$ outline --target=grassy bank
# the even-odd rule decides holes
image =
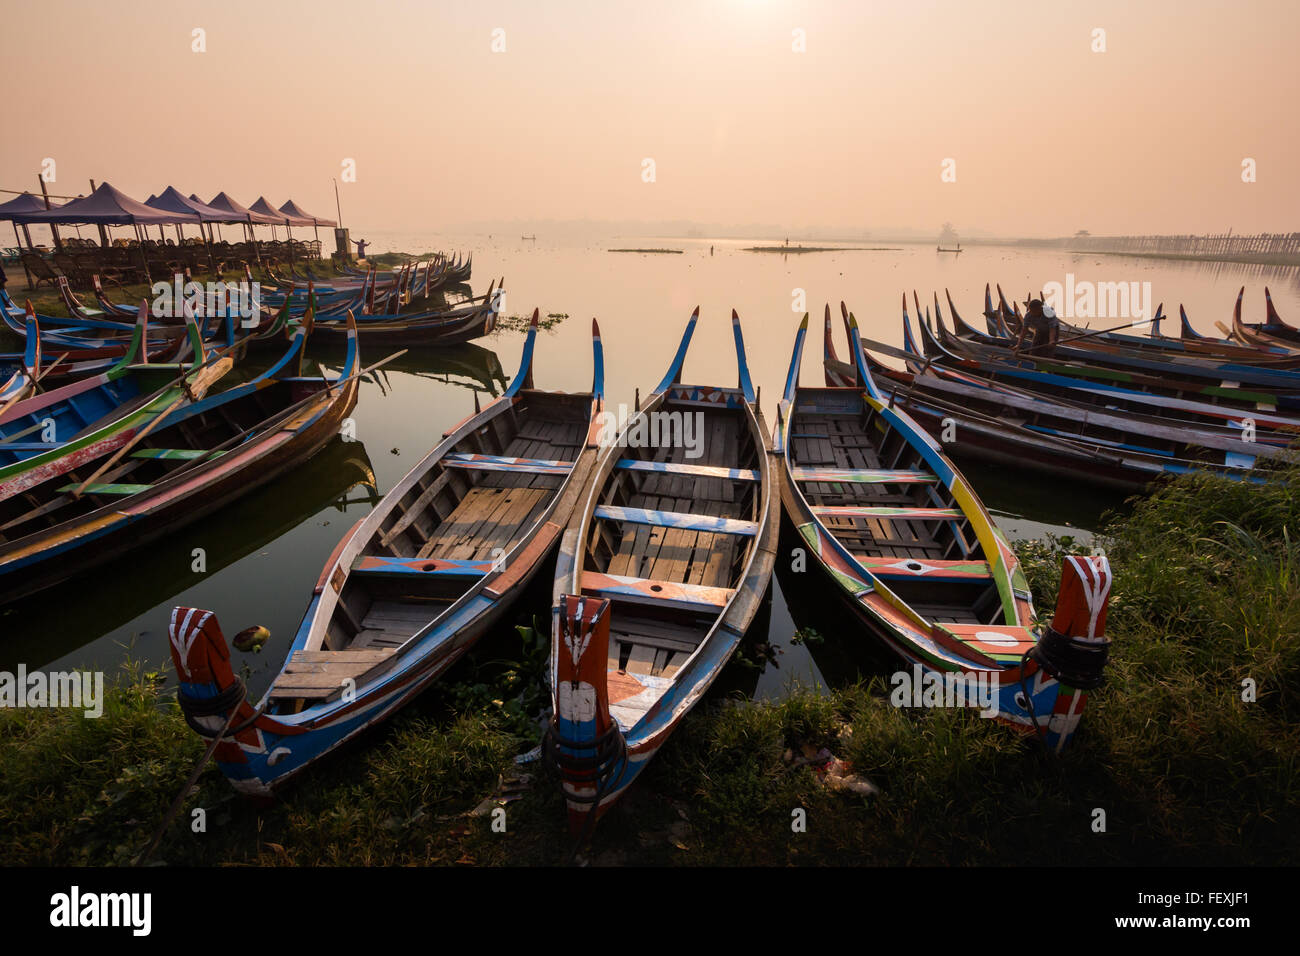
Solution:
[[[1093,696],[1074,747],[1060,758],[969,712],[911,713],[890,708],[880,678],[820,695],[799,692],[776,704],[714,699],[696,708],[617,810],[603,821],[585,858],[597,863],[700,864],[878,864],[1063,863],[1172,865],[1290,863],[1300,848],[1300,729],[1300,506],[1294,484],[1242,485],[1215,478],[1187,477],[1169,485],[1111,523],[1102,539],[1116,573],[1108,629],[1114,640],[1108,685]],[[537,764],[517,766],[512,756],[531,747],[545,639],[526,630],[514,661],[458,671],[459,681],[433,689],[388,726],[338,755],[266,810],[235,800],[218,772],[209,768],[155,857],[171,864],[513,864],[564,863],[571,849],[556,788]],[[204,748],[148,676],[137,668],[116,688],[102,720],[43,711],[0,711],[0,861],[7,863],[126,863],[143,844]],[[1051,612],[1061,555],[1072,541],[1031,542],[1021,548],[1041,612]],[[826,749],[880,788],[874,796],[827,788],[804,757]],[[522,797],[507,804],[506,833],[492,832],[489,814],[472,811],[522,774]],[[191,832],[190,812],[207,808],[207,832]],[[792,833],[792,810],[806,811],[807,831]],[[1106,832],[1094,832],[1095,809],[1106,811]],[[1246,680],[1254,681],[1255,700],[1242,700]]]

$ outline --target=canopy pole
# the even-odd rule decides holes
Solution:
[[[22,264],[27,282],[27,287],[29,290],[33,288],[32,277],[26,262],[21,256],[22,240],[19,236],[18,222],[15,219],[12,223],[20,251],[20,260]],[[22,228],[27,240],[28,251],[32,251],[32,245],[30,235],[27,224],[25,222]]]
[[[38,179],[40,183],[46,210],[51,210],[51,206],[46,183],[44,176],[38,174]],[[56,224],[50,222],[50,227],[55,247],[57,251],[62,251],[62,241]]]
[[[199,228],[199,235],[206,248],[210,269],[214,276],[217,274],[217,267],[210,234],[212,227],[211,222],[209,224],[208,235],[204,232],[202,219],[200,219]]]
[[[111,245],[109,235],[104,224],[97,224],[101,242],[101,247],[106,248]],[[96,184],[94,180],[89,179],[92,195],[96,190]]]
[[[144,234],[140,225],[136,222],[136,232],[139,243],[138,247],[146,278],[146,282],[151,286],[153,285],[144,243]],[[162,230],[162,226],[160,225],[160,234]]]

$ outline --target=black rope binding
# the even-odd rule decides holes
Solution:
[[[610,784],[621,768],[626,756],[626,742],[616,722],[612,722],[606,731],[589,741],[573,741],[560,734],[553,723],[547,727],[543,740],[544,752],[548,761],[559,773],[563,781],[577,776],[596,781],[595,793],[589,796],[566,793],[566,799],[582,804],[597,804],[607,791]],[[575,754],[559,751],[560,747],[580,752]]]
[[[1105,682],[1104,669],[1108,659],[1110,639],[1088,642],[1061,634],[1045,624],[1041,639],[1024,653],[1021,658],[1019,684],[1030,721],[1039,736],[1045,736],[1047,730],[1039,723],[1025,676],[1028,661],[1033,660],[1051,677],[1061,683],[1086,691],[1101,687]]]
[[[199,723],[197,718],[219,716],[235,710],[245,701],[247,692],[245,685],[241,678],[235,677],[233,683],[213,697],[199,698],[189,696],[182,689],[178,689],[177,700],[187,723],[194,731],[204,738],[211,739],[220,736],[234,736],[253,724],[260,715],[261,711],[255,711],[251,717],[236,726],[228,727],[222,734]]]
[[[1110,640],[1090,641],[1063,635],[1048,625],[1043,628],[1043,636],[1029,652],[1030,656],[1039,663],[1048,674],[1059,682],[1085,691],[1099,688],[1105,683],[1104,670],[1108,659]]]

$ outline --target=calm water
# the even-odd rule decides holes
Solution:
[[[495,276],[506,276],[506,315],[565,313],[570,317],[539,337],[533,374],[538,388],[587,389],[591,378],[590,318],[598,317],[605,346],[607,402],[631,404],[638,386],[644,395],[663,375],[690,311],[699,304],[702,315],[684,371],[686,382],[735,384],[736,368],[729,318],[732,307],[742,315],[752,375],[768,422],[773,420],[800,314],[791,308],[801,289],[814,318],[802,365],[802,381],[820,384],[822,303],[847,301],[867,337],[901,343],[899,296],[915,288],[923,300],[947,287],[964,318],[979,321],[984,282],[997,281],[1016,299],[1052,280],[1150,282],[1152,299],[1176,314],[1181,301],[1200,332],[1213,333],[1215,320],[1227,321],[1237,288],[1247,285],[1245,316],[1249,322],[1263,319],[1263,285],[1270,285],[1278,309],[1285,317],[1300,317],[1300,273],[1294,270],[1074,255],[996,247],[969,247],[958,257],[915,245],[888,252],[854,251],[783,256],[746,252],[743,247],[781,241],[606,237],[560,244],[505,237],[369,233],[354,229],[381,250],[473,250],[477,293]],[[473,411],[473,389],[486,404],[516,371],[524,335],[504,330],[471,346],[410,354],[363,386],[355,416],[358,442],[335,442],[307,466],[163,542],[34,599],[0,610],[0,666],[119,668],[127,652],[158,666],[167,663],[166,622],[173,604],[216,609],[227,636],[255,622],[269,626],[273,635],[262,655],[235,655],[251,668],[250,689],[262,690],[277,671],[324,562],[341,536],[438,441],[441,433]],[[963,467],[1011,537],[1037,537],[1049,532],[1086,537],[1105,510],[1122,506],[1122,499],[1081,486],[1052,485],[1039,477],[972,465]],[[793,680],[812,682],[839,675],[841,664],[833,640],[814,652],[789,644],[795,621],[825,633],[837,623],[819,619],[816,595],[784,595],[778,575],[769,616],[769,640],[785,653],[757,678],[757,694],[777,695]],[[606,249],[632,246],[683,249],[682,255],[609,254]],[[191,570],[191,552],[200,546],[208,553],[206,574]],[[367,365],[389,353],[363,345]],[[342,357],[318,352],[325,364]]]

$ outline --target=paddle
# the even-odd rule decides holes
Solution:
[[[211,740],[202,757],[173,801],[159,826],[154,833],[149,843],[133,861],[132,866],[141,866],[153,853],[193,787],[219,745],[225,738],[237,713],[247,698],[246,687],[238,703],[231,709],[220,731]],[[262,712],[259,708],[258,715]]]
[[[72,492],[73,498],[79,498],[88,486],[138,444],[175,410],[192,399],[195,394],[201,396],[209,386],[226,374],[233,366],[233,360],[228,356],[224,356],[214,364],[205,364],[191,382],[187,384],[185,392],[155,418],[84,481]]]
[[[187,461],[167,475],[168,479],[211,458],[216,453],[224,450],[234,444],[258,427],[267,429],[289,417],[319,397],[319,393],[306,396],[298,402],[282,411],[278,416],[253,428],[245,429],[213,448],[207,450],[201,455]],[[369,373],[407,353],[406,348],[383,359],[369,367],[332,382],[326,382],[325,389],[327,396],[334,387]]]
[[[1128,322],[1124,324],[1110,328],[1097,330],[1065,339],[1058,340],[1057,345],[1060,345],[1098,335],[1106,334],[1115,332],[1145,324],[1154,321],[1156,317],[1152,316],[1151,318]]]
[[[56,360],[49,365],[43,368],[32,381],[33,391],[38,384],[48,375],[50,371],[66,358],[66,355],[60,355]],[[28,396],[20,394],[10,399],[2,406],[0,406],[0,419],[13,406]],[[13,439],[5,439],[6,442]]]

